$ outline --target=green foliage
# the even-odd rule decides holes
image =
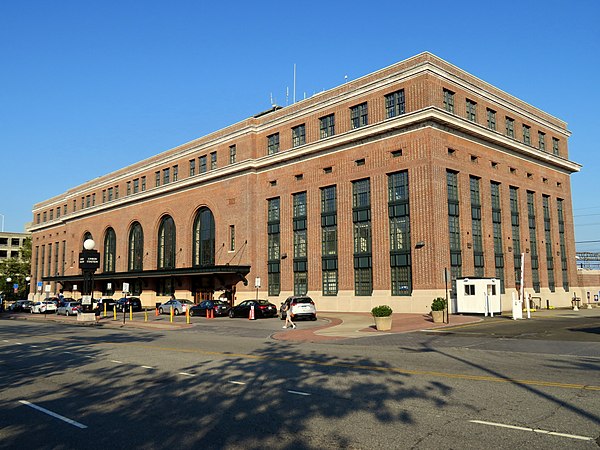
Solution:
[[[392,308],[386,305],[380,305],[380,306],[373,307],[371,312],[374,317],[387,317],[392,315]]]
[[[24,241],[20,258],[9,258],[0,262],[0,292],[3,297],[7,299],[24,299],[28,296],[26,277],[31,275],[31,239],[29,238]],[[18,284],[18,291],[15,295],[13,288],[13,284]],[[11,278],[11,282],[6,282],[7,278]]]
[[[441,311],[445,310],[446,306],[446,300],[442,297],[438,297],[433,300],[433,301],[431,305],[431,310],[434,311]]]

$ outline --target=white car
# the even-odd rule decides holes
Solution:
[[[195,305],[192,301],[185,299],[172,299],[160,305],[158,309],[160,314],[166,313],[169,314],[171,313],[171,309],[173,309],[173,314],[176,316],[186,312],[188,308],[189,308]]]
[[[290,313],[292,319],[303,318],[308,318],[313,321],[317,320],[317,314],[316,307],[312,299],[307,296],[293,296],[288,298],[281,304],[280,311],[280,316],[281,320],[285,320],[287,314],[284,307],[287,305],[287,309]]]
[[[56,312],[57,308],[56,304],[54,302],[48,301],[39,301],[34,303],[31,307],[31,313],[45,313],[49,312],[53,313]]]

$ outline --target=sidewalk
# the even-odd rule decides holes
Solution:
[[[319,327],[307,329],[297,328],[275,333],[272,338],[279,340],[318,342],[359,338],[379,334],[393,334],[410,332],[428,329],[433,329],[479,322],[484,318],[477,316],[450,315],[448,324],[433,323],[431,316],[427,314],[392,314],[392,329],[388,331],[376,331],[374,319],[369,312],[359,313],[327,312],[322,312],[319,317],[328,320],[329,324]]]

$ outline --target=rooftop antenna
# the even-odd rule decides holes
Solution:
[[[348,79],[348,76],[346,75],[345,74],[344,79],[345,81],[343,82],[347,83]]]
[[[289,102],[289,87],[286,86],[286,106],[288,106]]]

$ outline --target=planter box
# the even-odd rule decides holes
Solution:
[[[376,329],[379,331],[386,331],[391,330],[392,322],[392,318],[393,317],[390,316],[386,317],[374,317],[375,321]]]
[[[431,315],[434,323],[443,323],[444,321],[444,311],[431,311]]]

